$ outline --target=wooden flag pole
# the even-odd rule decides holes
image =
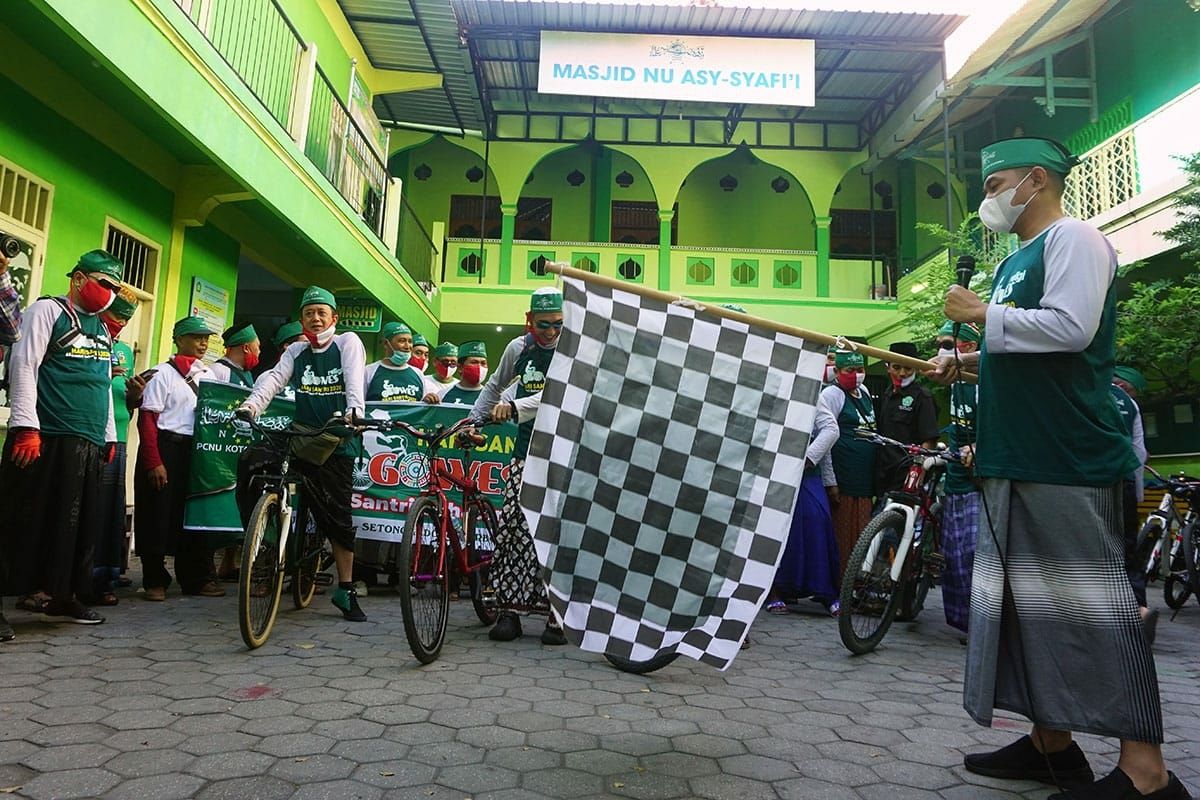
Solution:
[[[920,371],[925,371],[935,367],[933,363],[852,341],[848,339],[802,328],[734,311],[715,304],[698,301],[675,294],[663,292],[614,278],[574,268],[565,263],[548,261],[545,265],[546,271],[598,285],[632,293],[670,304],[678,303],[723,318],[739,321],[759,327],[808,340],[845,348],[885,362],[908,366]],[[974,375],[963,373],[963,377],[973,379]]]

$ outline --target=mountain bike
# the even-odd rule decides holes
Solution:
[[[1182,475],[1165,478],[1147,465],[1146,470],[1164,485],[1165,491],[1158,508],[1150,512],[1138,535],[1134,563],[1142,566],[1148,583],[1160,577],[1164,578],[1164,599],[1168,606],[1177,610],[1185,604],[1189,595],[1194,594],[1200,601],[1200,581],[1195,580],[1195,570],[1188,565],[1189,550],[1193,563],[1200,560],[1194,539],[1200,536],[1200,479]],[[1178,514],[1176,500],[1188,503],[1188,510],[1182,515]]]
[[[902,489],[889,494],[884,508],[874,516],[864,529],[851,552],[843,578],[840,599],[839,632],[843,645],[854,654],[864,654],[874,649],[883,638],[894,619],[913,620],[919,615],[929,590],[939,580],[946,563],[940,549],[942,510],[938,489],[948,463],[960,461],[959,455],[952,451],[905,444],[868,431],[858,431],[859,436],[877,445],[903,449],[911,462]]]
[[[438,425],[431,431],[422,430],[400,421],[393,422],[393,427],[426,444],[429,468],[421,493],[408,505],[403,536],[399,550],[399,589],[405,633],[414,656],[424,665],[436,660],[444,643],[449,611],[449,577],[455,564],[459,574],[468,577],[472,604],[479,621],[485,625],[494,624],[498,614],[490,584],[489,572],[498,524],[495,508],[474,482],[452,474],[437,454],[443,446],[461,446],[464,451],[465,474],[469,474],[470,450],[477,443],[459,433],[472,426],[467,418],[447,427]],[[461,500],[456,508],[451,502],[447,491],[461,492]]]
[[[271,430],[252,418],[238,417],[234,424],[244,423],[261,436],[280,457],[278,470],[253,476],[251,486],[262,485],[261,494],[252,511],[246,528],[238,586],[238,613],[241,636],[248,649],[256,649],[265,643],[269,637],[278,613],[285,575],[290,577],[293,602],[297,609],[308,608],[318,586],[332,585],[332,577],[323,571],[333,561],[323,537],[302,504],[303,476],[291,469],[291,440],[297,437],[333,433],[347,438],[369,429],[384,429],[390,426],[390,421],[361,422],[349,428],[341,418],[332,419],[316,430]]]

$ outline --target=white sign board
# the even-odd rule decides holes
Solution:
[[[815,105],[815,50],[813,40],[696,36],[591,33],[541,31],[538,93],[627,98],[799,106]]]

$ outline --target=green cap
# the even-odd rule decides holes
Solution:
[[[404,322],[393,321],[385,324],[381,331],[381,337],[390,340],[392,337],[403,334],[412,334],[411,330]]]
[[[1114,368],[1113,376],[1123,381],[1133,387],[1137,392],[1141,393],[1146,391],[1148,383],[1145,377],[1136,368],[1129,366],[1118,366]]]
[[[259,338],[252,324],[244,323],[240,326],[236,325],[226,330],[222,335],[224,347],[228,348],[251,343]]]
[[[434,351],[434,358],[440,359],[441,358],[457,357],[458,353],[458,346],[450,342],[442,342]]]
[[[1001,140],[981,149],[982,171],[982,179],[986,180],[992,173],[1002,170],[1023,167],[1041,166],[1050,171],[1065,177],[1080,160],[1058,141],[1043,138],[1024,137]]]
[[[121,261],[111,254],[103,250],[97,249],[83,254],[76,265],[68,275],[69,276],[78,270],[89,274],[96,273],[102,273],[116,283],[120,283],[124,276],[124,267]]]
[[[746,314],[748,313],[745,308],[739,305],[735,304],[722,304],[721,307],[725,309],[731,310],[739,313]]]
[[[181,319],[175,323],[172,334],[173,338],[186,335],[212,335],[216,332],[210,328],[208,324],[199,316],[189,316]]]
[[[115,318],[127,321],[131,318],[135,311],[139,300],[131,293],[126,290],[121,290],[114,298],[113,303],[107,308],[107,313]]]
[[[277,348],[281,347],[283,343],[290,340],[303,335],[303,331],[302,324],[297,321],[293,321],[282,324],[276,331],[272,339],[273,345]]]
[[[337,307],[336,301],[333,294],[327,290],[315,285],[307,288],[302,297],[299,306],[300,310],[309,305],[320,304],[328,305],[336,311]]]
[[[469,341],[459,346],[457,353],[457,357],[461,360],[471,357],[476,357],[487,358],[486,345],[481,341]]]
[[[561,312],[563,308],[563,298],[561,293],[558,289],[551,287],[544,287],[536,290],[531,296],[530,309],[531,313]]]
[[[959,325],[958,336],[958,341],[963,341],[979,343],[982,338],[981,330],[975,325],[971,323],[963,323]],[[956,323],[952,321],[946,321],[938,332],[938,336],[948,336],[953,337]]]
[[[413,341],[412,343],[414,347],[419,346],[423,346],[428,347],[428,341],[423,335],[418,332],[413,332]]]
[[[865,360],[863,356],[857,352],[843,350],[837,352],[835,356],[835,367],[840,369],[850,367],[861,367],[865,366]]]

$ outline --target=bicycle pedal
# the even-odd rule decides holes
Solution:
[[[324,572],[320,572],[315,575],[314,580],[315,585],[321,587],[328,587],[334,585],[334,575]]]

